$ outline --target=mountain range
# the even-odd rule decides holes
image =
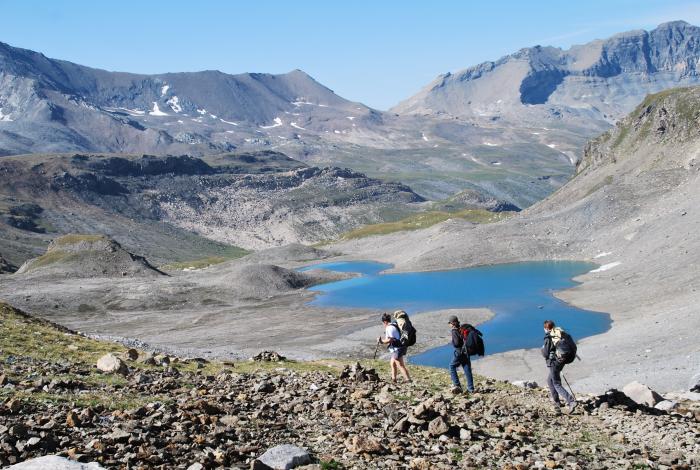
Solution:
[[[442,74],[422,91],[385,113],[344,99],[300,70],[281,75],[251,73],[231,75],[216,71],[148,75],[105,71],[45,57],[41,54],[0,43],[0,155],[51,152],[96,152],[207,155],[233,151],[276,150],[315,166],[348,166],[367,175],[404,182],[427,199],[443,199],[467,188],[524,208],[559,188],[572,174],[587,139],[608,129],[617,119],[634,108],[648,93],[675,86],[698,84],[697,64],[700,59],[700,28],[678,21],[662,24],[653,31],[633,31],[567,49],[537,46],[454,73]]]
[[[559,48],[538,46],[522,49],[495,62],[486,62],[455,73],[441,75],[419,93],[396,106],[391,110],[398,113],[421,114],[443,114],[479,120],[508,120],[521,125],[536,118],[540,121],[589,128],[614,124],[641,102],[646,95],[668,88],[697,83],[700,57],[700,29],[682,21],[664,23],[650,32],[639,30],[622,33],[605,40],[597,40],[565,50]]]

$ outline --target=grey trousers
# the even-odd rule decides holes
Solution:
[[[549,373],[547,381],[549,390],[550,397],[555,404],[560,404],[560,397],[568,404],[574,400],[570,393],[562,386],[561,379],[561,372],[564,366],[563,364],[554,363],[549,366]]]

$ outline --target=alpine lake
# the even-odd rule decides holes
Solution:
[[[595,264],[583,262],[557,261],[513,263],[443,271],[396,273],[384,273],[391,265],[368,261],[348,261],[312,265],[299,270],[325,269],[330,271],[360,273],[360,277],[315,286],[310,290],[320,292],[310,304],[342,308],[368,308],[391,312],[402,308],[412,317],[428,311],[464,308],[488,308],[495,314],[493,318],[477,327],[483,334],[487,355],[516,349],[541,347],[543,335],[543,320],[550,319],[570,333],[576,341],[588,336],[603,333],[609,329],[611,322],[608,314],[576,308],[554,297],[553,292],[577,285],[573,278],[596,268]],[[416,355],[409,354],[409,363],[446,368],[452,354],[451,343]],[[445,318],[446,337],[449,327]],[[416,338],[420,342],[420,330]]]

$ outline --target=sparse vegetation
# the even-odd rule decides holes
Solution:
[[[75,257],[76,255],[71,253],[59,250],[54,250],[44,254],[37,258],[31,265],[27,270],[30,271],[40,267],[47,266],[56,263],[68,261],[71,257]]]
[[[108,240],[106,236],[98,234],[69,234],[61,237],[57,239],[52,243],[57,246],[65,246],[74,244],[82,242],[96,242],[102,240]]]
[[[466,220],[470,222],[482,224],[497,222],[505,219],[511,216],[513,212],[500,212],[496,213],[477,209],[466,209],[455,212],[435,211],[422,212],[395,222],[384,223],[368,225],[354,230],[345,234],[340,238],[345,240],[361,238],[377,235],[384,235],[396,232],[402,231],[423,229],[445,221],[449,219],[457,218]]]
[[[344,467],[340,463],[335,460],[331,460],[329,461],[322,461],[320,462],[320,466],[322,470],[342,470]]]
[[[207,257],[193,260],[173,262],[159,267],[159,269],[167,271],[190,269],[201,269],[228,261],[233,259],[237,259],[250,254],[250,251],[235,246],[231,246],[223,250],[220,255]]]
[[[29,357],[33,359],[54,362],[66,361],[78,364],[94,364],[101,355],[111,352],[116,353],[126,350],[123,346],[113,343],[95,341],[85,337],[57,329],[53,324],[23,315],[9,305],[0,303],[0,359],[11,355]]]

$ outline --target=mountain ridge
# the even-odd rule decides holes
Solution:
[[[580,89],[596,85],[610,88],[616,84],[603,81],[624,74],[640,73],[645,74],[676,73],[676,82],[691,77],[693,83],[697,82],[697,58],[700,53],[700,28],[683,21],[674,21],[661,24],[652,31],[634,30],[617,34],[607,39],[599,39],[565,49],[549,46],[536,46],[525,48],[494,61],[489,61],[455,72],[440,75],[415,95],[392,107],[391,111],[410,114],[425,113],[444,113],[457,116],[472,116],[489,113],[506,117],[514,112],[505,105],[499,107],[471,93],[469,87],[479,87],[479,79],[501,80],[498,85],[506,84],[506,90],[498,90],[506,104],[559,106],[569,113],[568,118],[574,120],[592,116],[610,123],[627,113],[621,107],[591,100],[575,103],[574,97],[566,96],[564,88],[577,85],[568,83],[578,79]],[[581,115],[580,108],[587,104],[597,109]],[[645,92],[660,91],[651,86],[641,84],[641,90]],[[508,69],[509,77],[498,76],[501,69]],[[475,105],[487,106],[484,110],[470,110]],[[441,96],[447,88],[451,92],[449,98]],[[640,93],[633,93],[634,100],[641,101]],[[579,115],[574,111],[579,107]]]

